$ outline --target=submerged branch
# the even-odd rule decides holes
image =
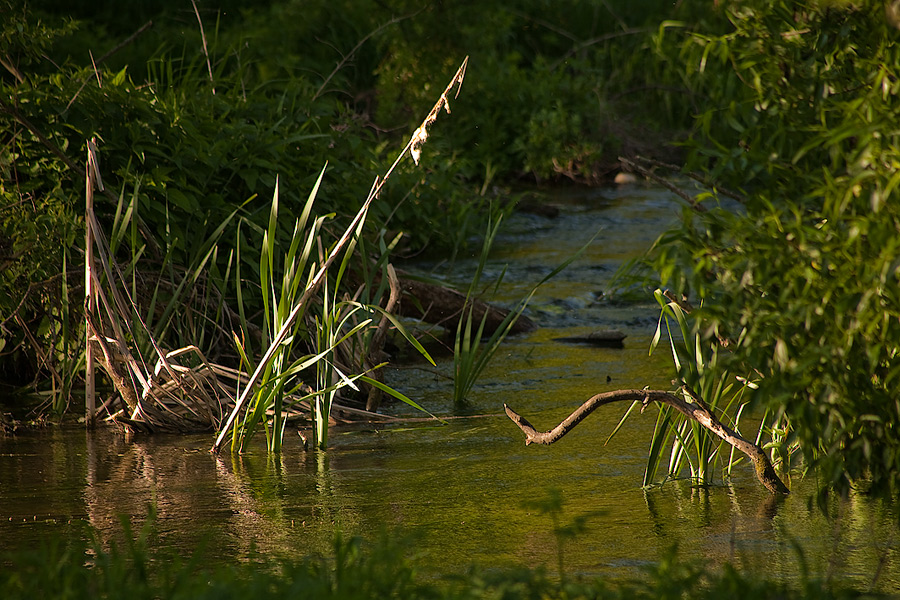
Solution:
[[[683,200],[696,212],[706,212],[706,207],[701,204],[697,199],[693,198],[687,193],[673,184],[667,179],[655,173],[651,170],[631,160],[624,157],[619,157],[619,161],[624,168],[629,171],[635,171],[647,178],[652,180],[668,189],[673,193]]]
[[[688,402],[666,391],[633,389],[607,392],[594,395],[586,401],[552,430],[544,432],[537,431],[527,420],[508,406],[504,405],[507,415],[526,435],[526,445],[534,443],[548,445],[557,441],[568,433],[593,411],[603,405],[621,401],[641,401],[644,408],[652,401],[668,405],[697,422],[734,447],[747,455],[753,464],[758,479],[771,493],[788,494],[789,490],[775,472],[768,457],[758,445],[748,441],[719,421],[717,417],[703,405],[695,402]]]
[[[683,171],[681,167],[668,163],[663,162],[652,158],[637,156],[634,159],[641,162],[646,166],[656,167],[668,169],[674,172],[682,172],[689,177],[707,187],[714,188],[717,192],[742,204],[746,204],[747,200],[745,196],[720,185],[707,176],[693,171]]]

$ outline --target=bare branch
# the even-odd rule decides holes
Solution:
[[[685,201],[692,209],[698,212],[706,212],[706,208],[690,195],[673,184],[667,179],[657,174],[643,166],[629,159],[622,157],[618,158],[623,167],[630,171],[635,171],[665,187]]]
[[[740,203],[745,204],[747,200],[745,196],[722,186],[716,183],[706,176],[692,171],[688,171],[683,173],[698,182],[706,186],[714,189],[719,193]],[[682,172],[681,167],[654,159],[640,156],[638,156],[634,159],[649,165],[667,169],[678,172]]]
[[[623,401],[641,401],[644,407],[653,401],[671,406],[689,418],[697,422],[728,443],[748,456],[754,466],[757,477],[766,488],[774,494],[788,494],[789,490],[777,475],[767,456],[759,446],[746,440],[737,433],[719,421],[717,417],[702,405],[694,402],[688,402],[666,391],[630,389],[607,392],[594,395],[586,401],[552,430],[544,432],[537,431],[527,420],[505,404],[506,415],[525,433],[527,446],[533,443],[548,445],[558,441],[597,408],[606,404]]]
[[[126,46],[133,42],[140,35],[152,26],[152,21],[149,21],[140,28],[128,38],[107,52],[94,62],[95,69],[107,59]],[[66,111],[70,108],[90,79],[89,75],[83,78],[81,85],[78,90],[68,103],[66,107]]]

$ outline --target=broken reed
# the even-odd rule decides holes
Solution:
[[[450,112],[448,96],[455,86],[458,92],[464,78],[468,57],[466,57],[436,103],[382,178],[376,177],[367,198],[340,238],[325,251],[320,252],[320,263],[309,263],[307,271],[294,272],[281,288],[290,290],[292,296],[301,289],[297,278],[303,277],[302,293],[281,308],[291,307],[273,323],[269,345],[221,428],[212,448],[212,452],[219,452],[230,430],[233,452],[243,447],[248,435],[252,435],[270,405],[273,412],[273,429],[270,436],[269,451],[279,451],[284,432],[282,418],[284,391],[288,377],[315,365],[317,389],[310,394],[317,434],[316,444],[323,449],[327,446],[328,421],[336,391],[362,375],[349,376],[340,369],[334,358],[334,344],[346,340],[345,334],[334,326],[338,323],[343,324],[342,310],[351,306],[329,300],[326,282],[332,266],[340,256],[344,256],[335,279],[340,282],[366,219],[370,205],[378,195],[403,157],[408,151],[417,165],[420,157],[421,147],[427,139],[429,126],[436,120],[442,109]],[[293,334],[300,331],[301,316],[308,312],[308,305],[314,298],[321,302],[324,310],[319,320],[315,322],[317,351],[299,364],[294,363],[285,371],[284,364],[290,355],[284,353],[284,344],[294,344]],[[408,338],[426,358],[431,359],[419,344]],[[312,193],[306,205],[309,210],[316,195]],[[248,429],[240,421],[249,413]],[[263,292],[268,294],[269,285],[263,285]],[[295,226],[294,246],[299,230]],[[241,357],[250,366],[249,356]],[[326,294],[318,293],[326,285]],[[337,290],[337,283],[332,281],[333,290]],[[274,226],[270,218],[270,230]]]
[[[185,267],[176,267],[177,240],[165,239],[161,265],[155,274],[137,269],[147,249],[147,241],[138,233],[140,182],[126,202],[124,192],[119,196],[109,238],[105,236],[91,205],[87,204],[86,219],[97,264],[86,262],[86,281],[96,302],[85,311],[87,342],[82,356],[90,375],[93,371],[85,357],[94,352],[118,392],[124,406],[117,411],[108,401],[104,406],[118,423],[135,430],[156,431],[192,431],[212,429],[221,420],[223,407],[233,403],[233,392],[219,380],[219,375],[240,379],[240,375],[225,367],[211,364],[194,344],[169,352],[163,350],[158,340],[178,336],[201,344],[222,333],[227,324],[224,294],[232,257],[228,258],[225,278],[216,268],[218,244],[222,234],[237,212],[217,221],[213,230],[205,236],[212,224],[209,219],[195,228],[201,243],[193,245]],[[122,264],[113,258],[128,252],[130,258]],[[96,165],[96,148],[91,147],[91,160]],[[86,403],[87,421],[91,421],[90,403]],[[99,172],[94,172],[94,181],[99,181]]]
[[[365,374],[377,368],[365,350],[355,361],[339,354],[344,343],[371,330],[378,315],[381,332],[390,322],[431,362],[424,349],[388,311],[341,296],[343,280],[366,221],[367,210],[407,151],[418,162],[420,148],[441,109],[449,110],[448,95],[454,86],[462,83],[466,60],[384,177],[376,179],[362,207],[337,242],[326,248],[322,226],[328,217],[311,218],[313,205],[324,175],[324,167],[297,222],[283,262],[281,281],[276,281],[276,238],[279,208],[277,183],[260,254],[260,275],[265,317],[263,332],[267,347],[261,359],[254,364],[247,319],[241,302],[241,265],[240,225],[236,255],[229,255],[224,277],[216,270],[217,242],[237,211],[224,220],[194,253],[187,273],[177,273],[172,261],[174,246],[167,249],[160,275],[148,299],[138,302],[137,267],[145,246],[138,246],[136,234],[138,183],[128,205],[120,195],[110,243],[106,241],[89,205],[87,216],[102,270],[86,269],[86,277],[97,294],[100,306],[86,313],[89,347],[97,346],[103,355],[102,363],[127,407],[115,416],[132,430],[191,430],[214,427],[220,430],[213,448],[217,452],[230,431],[233,450],[242,450],[260,427],[265,430],[269,452],[280,452],[288,413],[307,406],[312,412],[318,447],[325,449],[331,412],[338,390],[361,379],[380,393],[386,392],[421,410],[415,402]],[[232,263],[235,268],[242,340],[234,337],[241,362],[253,375],[210,364],[194,344],[167,354],[156,341],[166,335],[198,333],[201,339],[209,333],[204,325],[197,332],[191,327],[170,331],[178,316],[196,302],[195,287],[218,290],[218,302],[213,319],[204,313],[198,320],[218,334],[222,329],[225,290]],[[131,223],[131,259],[123,272],[114,259]],[[208,271],[216,271],[215,286],[196,286]],[[217,379],[225,374],[236,382],[234,391]],[[391,267],[382,256],[383,275],[390,281]],[[193,356],[194,369],[174,362]],[[294,360],[295,350],[303,345],[307,353]],[[210,298],[204,293],[200,303],[208,309]]]

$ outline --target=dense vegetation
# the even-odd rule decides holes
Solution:
[[[633,581],[608,582],[601,579],[558,579],[541,570],[486,570],[474,567],[465,573],[434,579],[421,574],[408,554],[411,547],[403,535],[383,535],[377,543],[368,543],[358,538],[335,537],[332,555],[277,561],[260,555],[247,562],[210,567],[202,551],[188,557],[151,549],[152,523],[133,535],[127,523],[125,543],[107,548],[95,543],[49,541],[38,550],[12,557],[12,564],[0,573],[0,593],[8,600],[40,598],[164,598],[168,600],[213,598],[346,599],[508,599],[529,598],[583,600],[707,598],[775,599],[812,598],[816,599],[877,597],[801,574],[798,585],[789,585],[744,573],[729,565],[717,573],[679,558],[673,549],[662,560]]]
[[[117,209],[133,223],[122,236],[123,261],[140,260],[145,297],[174,286],[197,265],[196,242],[217,234],[217,252],[192,299],[220,296],[234,310],[236,290],[227,275],[240,221],[247,248],[259,243],[276,177],[281,178],[282,221],[291,222],[325,162],[329,167],[318,197],[317,211],[346,221],[361,204],[374,174],[383,172],[464,56],[472,56],[464,93],[453,104],[453,124],[439,124],[418,169],[404,165],[370,211],[367,237],[372,241],[404,235],[394,254],[461,247],[470,236],[482,234],[481,216],[509,204],[494,188],[521,178],[599,180],[614,166],[617,152],[636,139],[621,123],[634,120],[626,110],[612,111],[612,94],[622,94],[621,107],[636,96],[625,92],[654,74],[627,57],[648,52],[654,16],[667,3],[647,4],[653,10],[623,13],[581,3],[527,3],[515,9],[496,1],[449,6],[414,2],[275,2],[246,6],[228,1],[191,3],[151,2],[123,9],[116,3],[4,2],[0,40],[3,136],[2,153],[3,239],[0,304],[3,381],[28,388],[55,379],[56,411],[66,410],[73,385],[61,373],[77,371],[79,293],[83,201],[82,164],[87,139],[97,136],[106,192],[96,203],[102,224],[115,227]],[[179,322],[180,314],[167,315],[169,336],[169,347],[193,341],[216,357],[231,341]],[[250,315],[260,308],[259,296],[247,291],[241,299]],[[258,282],[259,264],[245,260],[243,278]],[[676,108],[650,123],[677,123]],[[237,210],[238,214],[221,233],[216,228]],[[286,226],[279,233],[284,243],[290,233]]]
[[[824,487],[861,486],[896,499],[900,489],[900,402],[897,395],[900,368],[900,205],[896,201],[900,161],[900,53],[897,15],[878,2],[849,3],[747,2],[726,3],[723,13],[729,20],[727,31],[659,39],[695,94],[705,99],[689,144],[688,169],[702,173],[714,190],[698,195],[699,208],[685,208],[681,227],[662,236],[652,263],[664,282],[703,306],[696,314],[695,328],[705,340],[728,339],[728,351],[720,354],[721,366],[754,382],[749,396],[775,416],[772,434],[785,455],[798,445],[808,465],[816,465]]]
[[[49,365],[77,366],[78,326],[77,295],[83,183],[80,164],[88,138],[98,136],[109,197],[100,201],[101,218],[113,226],[120,197],[134,199],[127,260],[139,258],[149,274],[175,285],[196,260],[190,240],[206,239],[237,209],[239,217],[225,229],[202,283],[229,306],[237,293],[227,275],[239,235],[262,232],[270,209],[267,200],[280,176],[284,212],[297,211],[326,160],[329,165],[317,208],[346,220],[362,202],[373,173],[381,173],[462,59],[471,56],[464,92],[453,104],[453,122],[439,122],[418,169],[404,168],[372,209],[366,234],[376,248],[404,233],[394,252],[459,248],[474,231],[475,218],[503,208],[493,188],[519,180],[598,182],[616,167],[615,156],[653,153],[669,132],[693,126],[684,144],[686,169],[706,182],[677,229],[664,234],[648,259],[653,278],[688,296],[697,347],[728,342],[717,363],[752,383],[745,396],[771,411],[767,436],[787,459],[796,447],[830,486],[863,485],[895,499],[900,489],[900,406],[895,391],[900,371],[900,205],[892,201],[898,186],[898,15],[880,2],[809,2],[745,0],[713,4],[544,2],[502,3],[272,2],[249,9],[227,1],[189,6],[158,2],[124,10],[115,3],[5,2],[0,30],[2,150],[0,156],[3,237],[0,241],[0,376],[13,384],[72,389],[72,382],[48,375]],[[155,24],[119,50],[114,47],[151,18]],[[249,259],[241,266],[251,282],[259,275],[260,265]],[[164,328],[172,337],[197,329],[188,323]],[[242,297],[250,314],[259,308],[260,298]],[[62,413],[71,397],[67,390],[55,407]]]

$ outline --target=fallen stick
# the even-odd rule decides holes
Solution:
[[[748,456],[753,464],[757,478],[773,494],[788,494],[789,490],[778,476],[765,452],[756,444],[748,441],[725,425],[700,402],[688,402],[666,391],[633,389],[607,392],[593,395],[552,430],[544,432],[537,431],[526,419],[504,404],[507,415],[525,434],[527,446],[533,443],[548,445],[558,441],[596,409],[606,404],[621,401],[641,401],[644,409],[652,401],[659,402],[671,406],[689,418],[699,423],[725,441]]]

